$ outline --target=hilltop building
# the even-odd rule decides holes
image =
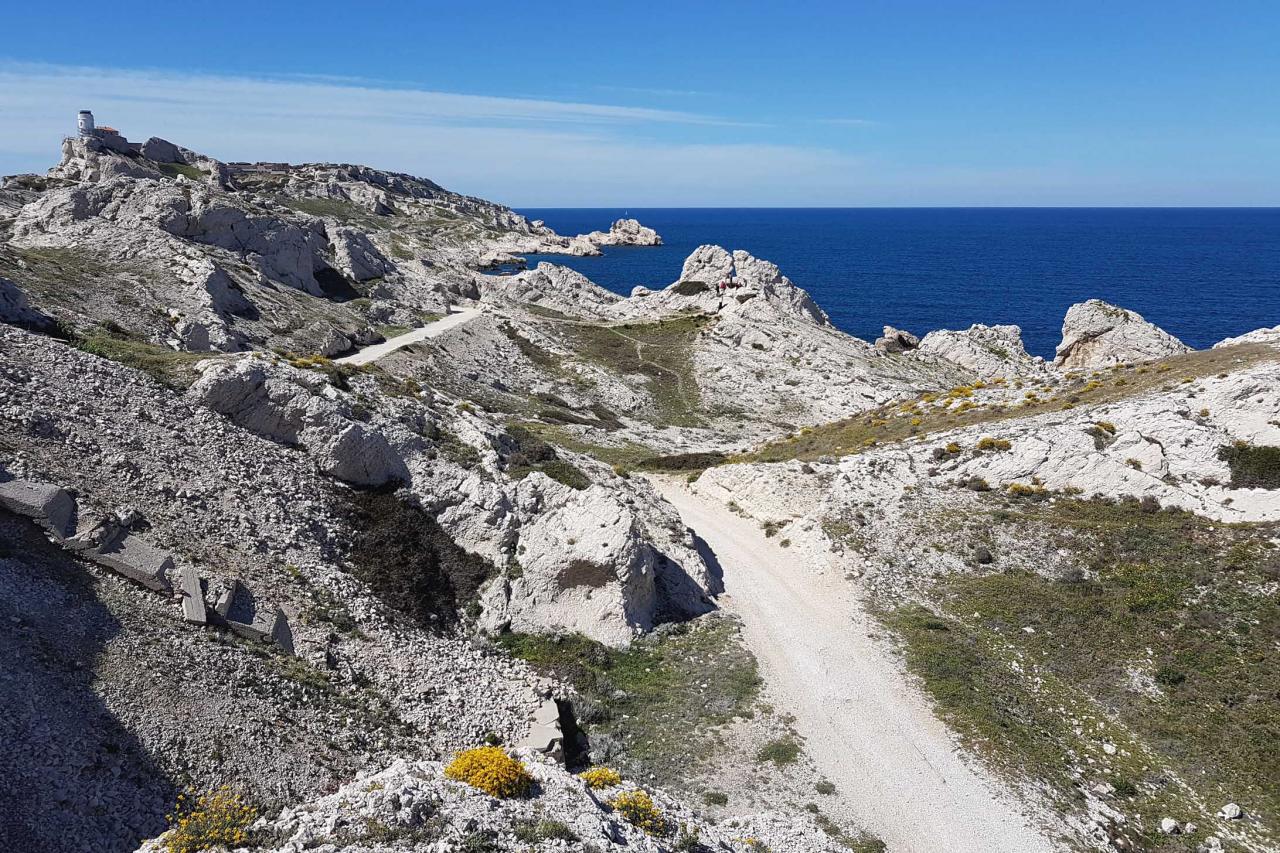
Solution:
[[[77,119],[77,137],[82,140],[95,140],[104,147],[122,154],[136,153],[141,150],[141,143],[131,143],[115,128],[103,125],[96,125],[93,113],[89,110],[80,110]]]

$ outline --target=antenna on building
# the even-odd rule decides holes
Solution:
[[[80,110],[78,114],[78,134],[81,138],[85,138],[94,136],[95,124],[92,112],[88,110]]]

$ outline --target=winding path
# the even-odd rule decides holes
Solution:
[[[720,605],[742,619],[745,641],[757,657],[765,681],[796,718],[795,727],[806,738],[806,751],[863,823],[885,841],[891,853],[1048,853],[1057,849],[1023,806],[994,783],[981,777],[964,759],[947,729],[884,647],[867,635],[878,630],[847,582],[812,572],[797,564],[802,556],[765,537],[757,524],[730,512],[723,504],[700,495],[678,480],[653,476],[654,485],[679,511],[685,523],[705,541],[722,565],[726,590]]]
[[[401,335],[392,338],[382,343],[365,347],[351,355],[336,359],[336,363],[358,366],[370,363],[408,345],[436,337],[453,328],[460,326],[481,315],[481,311],[473,309],[464,309]]]

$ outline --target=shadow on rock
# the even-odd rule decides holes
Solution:
[[[133,851],[142,839],[165,830],[164,814],[176,796],[176,787],[95,692],[95,664],[108,643],[121,632],[120,624],[98,597],[95,582],[82,566],[47,541],[35,524],[0,510],[0,708],[0,743],[0,835],[10,850],[74,850]]]

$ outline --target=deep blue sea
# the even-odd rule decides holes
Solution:
[[[715,243],[773,261],[796,284],[808,290],[841,330],[873,340],[887,323],[921,334],[940,328],[962,329],[974,323],[1021,325],[1029,352],[1050,357],[1059,341],[1062,316],[1072,303],[1095,297],[1135,310],[1197,349],[1258,327],[1280,325],[1280,208],[1222,209],[1159,208],[737,209],[683,208],[669,209],[521,209],[565,235],[605,229],[624,213],[659,231],[666,245],[655,248],[606,248],[604,257],[531,256],[529,261],[548,260],[573,267],[608,289],[627,295],[635,284],[658,288],[676,281],[686,254],[702,243]]]

